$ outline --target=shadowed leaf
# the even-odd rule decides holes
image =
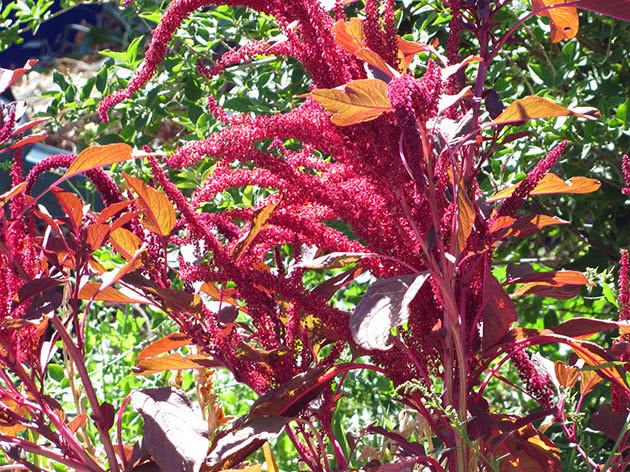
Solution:
[[[613,441],[617,441],[621,434],[625,433],[624,429],[627,414],[621,414],[613,412],[612,408],[610,403],[606,403],[597,409],[597,410],[591,417],[591,426],[596,430],[603,432],[607,437]]]
[[[167,237],[173,229],[175,222],[175,211],[172,203],[164,193],[148,186],[140,180],[125,173],[122,173],[128,185],[137,193],[139,206],[145,217],[143,221],[144,226],[149,230],[159,235]]]
[[[363,253],[338,252],[334,252],[323,256],[308,260],[304,260],[295,266],[310,269],[329,269],[342,268],[352,263],[359,261],[362,257],[377,256],[377,254]]]
[[[482,347],[484,351],[499,342],[508,332],[512,324],[518,320],[518,316],[513,302],[507,293],[503,289],[494,276],[488,270],[484,283],[484,300],[487,300],[483,310],[483,328]]]
[[[606,15],[615,18],[630,22],[630,0],[578,0],[575,6],[578,8],[592,11]]]
[[[574,116],[591,120],[599,118],[599,111],[593,108],[586,109],[572,110],[561,106],[544,98],[536,96],[529,96],[512,102],[492,123],[492,125],[504,124],[535,119],[568,116]]]
[[[136,391],[131,394],[131,404],[142,416],[144,421],[143,432],[144,430],[143,446],[163,471],[198,472],[201,468],[208,449],[208,434],[206,422],[194,412],[190,402],[182,391],[171,388],[157,388]]]
[[[598,180],[584,177],[574,177],[566,181],[554,174],[548,172],[539,183],[530,193],[530,195],[540,195],[561,193],[580,194],[590,193],[599,189],[601,184]],[[502,190],[493,195],[487,202],[492,202],[507,198],[512,195],[520,183]]]
[[[505,472],[511,471],[526,472],[562,472],[559,450],[557,446],[530,424],[518,429],[517,434],[513,434],[500,443],[495,452],[495,456],[506,454],[499,462],[500,471]]]
[[[309,95],[327,111],[333,114],[331,118],[333,123],[339,126],[346,126],[372,120],[384,113],[392,110],[387,94],[387,84],[380,79],[359,79],[334,89],[321,89],[313,90]]]
[[[366,293],[356,307],[350,318],[350,327],[353,338],[362,348],[369,350],[386,350],[392,347],[393,343],[390,334],[391,329],[406,322],[409,315],[409,305],[429,276],[428,270],[420,273],[378,280],[369,287]]]
[[[132,148],[128,145],[121,142],[102,146],[92,146],[87,148],[80,152],[65,173],[64,178],[67,178],[82,172],[107,165],[128,160],[132,158]]]

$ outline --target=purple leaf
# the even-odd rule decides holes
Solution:
[[[358,345],[367,350],[386,350],[392,347],[393,343],[390,334],[391,328],[404,324],[409,316],[409,305],[429,276],[428,270],[420,273],[378,280],[370,286],[350,317],[350,328],[352,332],[353,338]]]

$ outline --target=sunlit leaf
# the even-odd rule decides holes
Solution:
[[[15,135],[23,133],[29,129],[39,124],[49,121],[50,118],[42,118],[34,120],[33,120],[26,123],[20,125],[13,130],[12,135],[16,136]]]
[[[83,203],[77,196],[70,192],[65,191],[57,187],[53,187],[52,189],[63,211],[68,217],[74,231],[77,232],[81,224],[83,217]]]
[[[432,48],[426,45],[417,42],[407,41],[399,36],[397,37],[398,45],[398,54],[401,64],[401,70],[404,71],[408,68],[412,61],[415,55],[420,52],[430,51]]]
[[[495,232],[505,230],[500,237],[502,239],[509,237],[525,238],[535,233],[546,226],[558,224],[568,224],[569,222],[554,216],[542,215],[533,215],[516,218],[505,216],[496,219],[492,231]]]
[[[552,173],[547,173],[534,189],[530,193],[530,195],[539,195],[563,193],[578,194],[592,193],[600,188],[601,184],[598,180],[584,177],[574,177],[566,181]],[[486,201],[492,202],[507,198],[512,195],[520,183],[502,190],[498,192]]]
[[[376,256],[376,254],[364,253],[338,252],[334,252],[312,259],[305,259],[295,266],[310,269],[329,269],[342,268],[352,263],[359,261],[362,257],[371,256]]]
[[[146,298],[140,295],[134,293],[128,289],[118,290],[110,286],[100,291],[101,284],[93,282],[89,282],[82,287],[79,292],[78,298],[84,300],[89,300],[93,299],[99,301],[118,303],[151,304],[152,302]]]
[[[396,73],[383,59],[378,53],[368,48],[365,41],[365,37],[362,20],[358,18],[352,18],[348,21],[339,20],[333,25],[332,32],[335,36],[335,42],[351,54],[363,60],[369,64],[377,68],[387,75],[393,78]]]
[[[78,155],[67,170],[64,176],[66,178],[91,169],[111,164],[128,160],[132,158],[132,149],[129,145],[122,143],[116,143],[100,146],[92,146],[85,149]]]
[[[139,353],[135,359],[137,361],[163,353],[186,345],[190,345],[192,342],[189,337],[181,333],[172,333],[153,342]]]
[[[169,370],[194,369],[202,369],[218,367],[222,364],[208,356],[200,354],[196,354],[187,356],[183,356],[178,353],[173,353],[162,356],[146,358],[139,361],[132,369],[137,375],[148,375]]]
[[[379,79],[359,79],[334,89],[321,89],[313,90],[310,94],[325,110],[333,114],[331,118],[332,122],[339,126],[346,126],[372,120],[384,113],[392,110],[387,94],[387,84]]]
[[[26,186],[26,182],[22,182],[16,186],[0,195],[0,210],[4,205],[5,203],[15,196],[24,192]]]
[[[467,57],[462,61],[456,64],[446,67],[442,69],[442,79],[445,80],[451,77],[464,67],[473,62],[483,62],[483,58],[479,56],[474,56],[472,55]]]
[[[39,133],[41,134],[31,135],[23,138],[14,143],[1,151],[2,152],[14,150],[25,146],[39,142],[43,140],[48,136],[47,133]]]
[[[22,432],[27,428],[15,419],[10,419],[3,414],[0,414],[0,433],[6,436],[12,437],[16,437],[18,433]],[[0,402],[0,412],[5,409],[23,417],[28,417],[28,410],[23,406],[18,404],[13,400],[9,398],[3,398]]]
[[[126,259],[131,259],[136,252],[141,247],[142,243],[140,238],[130,231],[124,228],[119,228],[110,232],[109,237],[109,241],[116,250]]]
[[[565,364],[560,361],[555,361],[554,366],[555,374],[556,378],[561,386],[567,388],[572,388],[577,382],[580,377],[580,373],[578,369],[574,367],[569,366]]]
[[[581,272],[573,271],[561,271],[557,272],[543,272],[533,273],[526,276],[510,280],[506,283],[512,284],[517,283],[523,283],[525,284],[514,292],[513,297],[523,296],[529,294],[535,294],[560,299],[571,298],[579,293],[581,285],[594,285]]]
[[[279,469],[268,441],[263,446],[263,451],[265,459],[267,466],[267,472],[279,472]]]
[[[280,203],[274,203],[260,208],[256,210],[252,218],[252,225],[246,237],[239,241],[234,248],[232,254],[235,259],[239,259],[243,253],[251,243],[259,232],[264,227],[278,205]]]
[[[558,105],[553,102],[542,97],[534,96],[529,96],[512,102],[492,123],[494,125],[505,124],[535,119],[566,116],[574,116],[591,120],[599,118],[599,111],[593,108],[576,110],[572,110]]]
[[[512,434],[508,438],[501,442],[494,454],[504,456],[499,462],[499,470],[502,472],[538,472],[542,471],[549,472],[562,472],[559,449],[552,441],[542,434],[530,424],[519,429],[517,434]]]
[[[392,328],[405,323],[409,315],[409,305],[429,276],[428,270],[420,273],[382,279],[375,282],[369,287],[366,293],[357,305],[350,318],[350,327],[353,338],[358,345],[367,350],[387,350],[393,346],[390,332]]]
[[[468,238],[472,232],[476,217],[476,213],[463,185],[463,181],[459,178],[459,186],[457,194],[457,233],[456,237],[457,243],[458,253],[462,254],[465,248]]]
[[[111,227],[108,224],[94,223],[87,226],[87,242],[89,246],[92,250],[95,250],[102,246],[103,241],[108,234]]]
[[[166,195],[162,192],[148,186],[142,181],[123,172],[123,176],[128,184],[138,195],[138,203],[145,217],[143,221],[144,226],[149,230],[157,234],[164,236],[169,236],[174,226],[176,217],[173,205]]]
[[[131,203],[131,201],[124,201],[109,205],[107,208],[103,209],[99,216],[98,214],[97,221],[99,223],[105,223],[108,219],[129,206]]]
[[[537,15],[549,17],[551,22],[551,32],[552,42],[556,43],[564,39],[572,39],[577,35],[579,28],[579,17],[575,6],[570,7],[558,7],[552,8],[539,12]],[[532,10],[536,11],[547,6],[558,5],[575,2],[571,0],[532,0]]]
[[[580,373],[580,394],[583,396],[589,393],[598,384],[605,380],[594,371],[584,371]]]
[[[78,414],[68,425],[71,431],[75,432],[87,421],[88,417],[86,414]]]
[[[22,68],[11,70],[0,68],[0,93],[5,91],[9,87],[20,77],[33,67],[38,61],[37,59],[29,59]]]

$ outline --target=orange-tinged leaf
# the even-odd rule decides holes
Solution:
[[[39,133],[41,134],[31,135],[21,139],[3,150],[2,152],[13,150],[44,140],[47,136],[47,133]]]
[[[595,386],[604,380],[601,376],[597,375],[596,371],[592,370],[580,372],[580,394],[583,396],[587,394],[592,391]]]
[[[153,342],[139,353],[135,359],[137,361],[157,355],[186,345],[190,345],[192,342],[189,337],[181,333],[172,333]]]
[[[457,239],[458,253],[461,254],[464,250],[467,241],[472,231],[476,216],[476,213],[469,198],[464,189],[463,182],[460,178],[460,183],[457,194],[457,205],[458,209],[457,218]]]
[[[352,18],[348,21],[339,20],[333,26],[332,31],[335,36],[335,42],[351,54],[363,60],[369,64],[379,69],[392,78],[396,72],[388,65],[378,53],[368,48],[365,42],[365,37],[362,20],[358,18]]]
[[[251,243],[263,227],[265,227],[268,220],[279,203],[275,203],[260,208],[256,210],[252,218],[252,223],[251,228],[245,238],[242,239],[236,244],[232,253],[233,257],[238,260],[246,249]]]
[[[112,222],[111,226],[111,230],[109,231],[114,231],[119,228],[123,226],[138,216],[142,213],[140,210],[134,211],[126,212],[121,215]]]
[[[129,145],[122,143],[116,143],[100,146],[92,146],[85,149],[78,155],[67,170],[64,176],[66,178],[91,169],[111,164],[128,160],[132,158],[132,149]]]
[[[499,463],[499,471],[502,472],[562,472],[559,449],[553,442],[542,434],[530,424],[518,429],[518,434],[512,435],[499,444],[495,452],[495,456],[503,455],[499,452],[504,452],[505,454]]]
[[[404,71],[408,68],[412,61],[414,57],[417,53],[426,51],[430,51],[430,47],[426,45],[420,43],[408,41],[404,39],[397,35],[398,47],[398,56],[400,60],[401,69]]]
[[[577,355],[577,356],[584,360],[585,364],[594,367],[609,363],[615,360],[612,356],[595,344],[582,341],[577,341],[571,346]],[[610,366],[597,369],[593,372],[595,372],[604,379],[609,381],[618,383],[622,385],[626,385],[626,382],[615,366]],[[585,372],[589,372],[589,370],[583,370],[580,374],[584,377]]]
[[[83,217],[83,202],[74,194],[63,190],[57,187],[53,187],[52,189],[63,211],[69,218],[72,227],[75,232],[77,232],[81,224]]]
[[[34,120],[33,120],[23,124],[16,128],[12,133],[12,135],[16,135],[22,133],[27,130],[39,124],[49,121],[49,118],[42,118]]]
[[[131,204],[131,201],[124,201],[109,205],[108,207],[103,210],[97,218],[97,223],[105,223],[108,219],[127,207]]]
[[[509,229],[501,236],[504,238],[511,236],[519,238],[525,238],[535,233],[546,226],[558,224],[568,224],[569,222],[554,216],[542,215],[534,215],[532,216],[526,216],[515,219],[510,217],[501,217],[496,220],[493,230],[494,231],[507,228]]]
[[[263,446],[263,451],[265,459],[267,466],[267,472],[280,472],[277,464],[270,446],[268,441]]]
[[[206,282],[202,285],[200,290],[216,300],[218,300],[235,306],[239,306],[238,301],[232,297],[235,293],[235,289],[224,289],[223,292],[211,282]]]
[[[132,370],[138,375],[148,375],[168,370],[195,369],[204,369],[222,366],[219,362],[205,355],[198,354],[185,357],[177,353],[162,356],[142,359]]]
[[[141,247],[142,243],[140,238],[125,228],[119,228],[110,232],[109,237],[109,241],[116,250],[118,252],[126,259],[131,259],[136,252]]]
[[[79,292],[78,298],[84,300],[89,300],[93,299],[99,301],[118,303],[148,304],[152,302],[144,297],[136,294],[129,290],[125,290],[126,293],[109,286],[102,290],[100,290],[101,284],[93,282],[89,282],[82,287]]]
[[[366,46],[362,19],[354,17],[348,21],[338,20],[333,26],[331,30],[335,37],[335,42],[351,54],[355,54],[360,49]]]
[[[561,386],[567,388],[572,388],[577,382],[580,377],[580,373],[578,369],[574,367],[566,365],[560,361],[555,361],[554,366],[555,374],[558,381]]]
[[[76,432],[85,422],[88,418],[89,417],[85,414],[78,414],[68,425],[68,426],[72,432]]]
[[[27,428],[15,420],[10,420],[0,419],[0,433],[10,437],[16,437],[18,433],[23,431]],[[10,411],[24,417],[28,416],[28,410],[23,406],[8,398],[3,398],[0,402],[1,406],[6,408]]]
[[[547,173],[534,189],[530,193],[530,195],[539,195],[563,193],[578,194],[592,193],[600,188],[601,184],[598,180],[584,177],[574,177],[566,181],[552,173]],[[487,201],[492,202],[507,198],[512,195],[520,183],[502,190],[490,197]]]
[[[534,96],[529,96],[512,102],[492,123],[492,125],[506,124],[534,119],[569,116],[574,116],[591,120],[597,119],[600,116],[599,111],[593,108],[579,108],[580,111],[568,109],[542,97]]]
[[[142,245],[124,265],[111,271],[101,274],[102,283],[100,289],[102,291],[115,283],[127,274],[134,270],[142,264],[140,257],[142,253],[147,250]]]
[[[26,186],[26,182],[22,182],[16,186],[0,195],[0,208],[2,208],[7,201],[19,194],[24,192]]]
[[[552,42],[556,43],[564,39],[572,39],[577,35],[579,28],[579,19],[576,7],[555,7],[540,12],[538,15],[549,17],[551,21],[551,30]],[[535,11],[548,6],[559,5],[567,3],[576,3],[571,0],[532,0],[532,9]]]
[[[456,74],[459,70],[472,62],[483,62],[483,58],[480,56],[476,56],[470,55],[460,62],[456,64],[446,67],[442,69],[442,79],[445,80]]]
[[[562,286],[563,285],[595,285],[594,283],[590,282],[582,272],[568,270],[566,271],[531,272],[532,273],[506,281],[506,284],[525,283],[535,283]]]
[[[98,223],[93,223],[87,227],[87,241],[91,249],[94,250],[98,249],[102,244],[110,229],[110,225],[106,224]]]
[[[145,217],[143,223],[146,228],[155,233],[166,237],[170,234],[175,224],[175,211],[173,205],[164,193],[148,186],[140,180],[125,173],[122,173],[127,183],[138,195],[138,203]]]
[[[391,106],[387,94],[387,84],[379,79],[361,79],[350,82],[344,86],[333,89],[323,89],[313,90],[310,95],[327,111],[333,114],[331,118],[333,123],[339,126],[346,126],[372,120],[384,113],[391,111]]]

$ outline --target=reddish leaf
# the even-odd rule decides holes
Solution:
[[[591,370],[592,371],[584,371],[580,372],[580,395],[584,396],[594,389],[595,386],[603,381],[603,377],[599,376],[596,372]]]
[[[513,471],[526,472],[562,472],[559,450],[555,444],[530,424],[518,429],[517,434],[510,435],[508,438],[501,442],[494,455],[503,457],[499,462],[499,470],[503,472]]]
[[[39,124],[49,121],[49,118],[42,118],[34,120],[28,122],[21,125],[17,128],[13,130],[12,135],[16,135],[24,132]]]
[[[205,355],[197,354],[184,357],[178,353],[173,353],[162,356],[147,358],[140,360],[136,366],[131,369],[138,375],[149,375],[160,372],[170,370],[195,369],[203,369],[219,367],[221,363]]]
[[[572,39],[577,35],[579,28],[579,19],[576,7],[555,7],[536,13],[539,15],[549,17],[551,22],[551,32],[552,42],[556,43],[564,39]],[[532,10],[536,11],[547,6],[569,3],[575,3],[571,0],[532,0]]]
[[[507,334],[512,324],[518,320],[518,316],[512,300],[505,292],[494,276],[488,271],[486,274],[484,286],[484,300],[486,300],[483,310],[483,326],[482,349],[485,351],[498,342]]]
[[[363,268],[359,267],[355,267],[341,273],[324,281],[313,289],[312,293],[317,295],[327,300],[331,298],[337,291],[358,277],[363,272]]]
[[[420,43],[408,41],[404,39],[397,35],[398,47],[398,54],[400,61],[401,67],[401,71],[405,71],[411,63],[415,55],[420,52],[430,51],[432,48],[426,45]]]
[[[134,293],[130,290],[126,289],[126,294],[109,286],[100,291],[101,285],[94,282],[90,282],[81,287],[78,298],[84,300],[95,300],[116,303],[150,304],[152,302],[146,298]]]
[[[569,222],[553,216],[541,215],[535,215],[531,216],[526,216],[515,219],[515,218],[505,216],[498,218],[495,221],[492,231],[495,232],[506,230],[501,233],[500,238],[503,239],[510,237],[525,238],[535,233],[544,227],[557,224],[568,224]]]
[[[134,211],[126,212],[119,216],[111,225],[110,231],[114,231],[119,228],[125,225],[138,216],[143,212],[139,211]]]
[[[567,388],[572,388],[577,382],[580,377],[580,373],[578,369],[574,367],[569,366],[559,361],[555,361],[554,365],[554,369],[556,378],[561,386]]]
[[[599,118],[599,111],[593,108],[572,110],[556,104],[542,97],[534,96],[529,96],[512,102],[491,124],[496,125],[505,124],[535,119],[568,116],[574,116],[592,120]]]
[[[106,431],[110,429],[114,425],[115,412],[114,408],[112,404],[108,402],[103,402],[99,408],[99,416],[98,420],[102,429]]]
[[[112,230],[109,235],[109,241],[116,250],[118,252],[127,260],[131,259],[141,246],[142,242],[139,237],[124,228],[117,228],[119,229]]]
[[[335,42],[351,54],[363,60],[369,64],[377,68],[390,77],[394,77],[396,73],[383,59],[380,55],[366,46],[362,20],[358,18],[352,18],[348,21],[339,20],[333,26],[332,31],[335,36]]]
[[[615,18],[630,22],[630,0],[579,0],[574,4],[578,8],[593,11],[599,13]]]
[[[200,290],[216,300],[221,301],[230,305],[239,306],[238,301],[231,296],[235,294],[235,289],[225,289],[222,291],[213,284],[208,282],[207,282],[202,285]]]
[[[135,360],[138,361],[146,358],[155,356],[176,348],[192,344],[189,337],[181,333],[172,333],[153,342],[139,353]]]
[[[22,68],[11,70],[0,68],[0,93],[5,91],[9,87],[20,77],[33,67],[38,61],[37,59],[29,59]]]
[[[577,341],[571,345],[574,351],[587,365],[595,367],[602,367],[595,370],[598,375],[609,381],[618,383],[621,385],[626,385],[624,378],[615,366],[606,367],[602,366],[616,360],[613,356],[596,344],[583,341]],[[588,371],[582,371],[583,374]]]
[[[144,421],[143,430],[142,447],[155,461],[163,471],[193,472],[199,472],[203,464],[208,448],[208,429],[207,424],[200,416],[195,413],[189,400],[182,391],[171,388],[155,388],[132,392],[131,397],[131,404],[142,416]]]
[[[457,206],[458,210],[457,215],[457,239],[456,237],[458,254],[462,254],[465,248],[467,240],[471,233],[473,228],[476,216],[475,210],[466,192],[462,180],[458,178],[459,184],[457,195]]]
[[[0,416],[0,433],[6,436],[13,437],[17,437],[18,434],[26,429],[17,419],[9,413],[2,413]],[[0,412],[6,409],[9,412],[14,413],[23,417],[28,417],[28,410],[23,406],[18,404],[13,400],[9,398],[2,398],[0,401]]]
[[[65,214],[68,216],[70,223],[74,231],[77,233],[83,218],[83,203],[77,196],[72,193],[63,190],[57,187],[52,187],[52,191],[54,192],[56,198]]]
[[[267,222],[278,205],[278,203],[274,203],[260,208],[256,210],[252,218],[252,224],[248,234],[235,245],[232,255],[236,260],[238,260],[260,231],[260,230],[266,226]]]
[[[38,294],[40,294],[58,286],[63,283],[63,281],[48,277],[44,277],[31,280],[22,285],[18,290],[17,294],[14,301],[18,305]]]
[[[579,293],[581,285],[594,285],[581,272],[571,271],[561,271],[557,272],[538,272],[507,281],[505,284],[526,283],[514,292],[513,297],[523,296],[529,294],[537,294],[543,296],[561,299],[571,298]]]
[[[76,432],[85,422],[88,419],[87,415],[83,414],[78,414],[68,425],[68,426],[72,432]]]
[[[596,412],[591,417],[591,425],[594,429],[603,432],[611,441],[617,441],[621,434],[625,433],[624,428],[627,415],[613,412],[610,403],[605,403],[604,405],[600,406]]]
[[[87,228],[87,241],[90,247],[93,251],[101,247],[103,241],[108,235],[110,229],[110,225],[106,224],[96,223],[92,223]]]
[[[38,210],[33,210],[33,213],[41,219],[49,226],[62,238],[64,237],[59,225],[64,222],[54,219],[48,214]]]
[[[536,282],[543,283],[547,283],[557,285],[595,285],[586,278],[582,272],[576,271],[551,271],[547,272],[532,272],[506,281],[505,284],[528,283],[532,283]]]
[[[446,67],[442,69],[442,79],[445,80],[449,78],[455,74],[461,69],[472,62],[483,62],[483,58],[479,56],[471,56],[473,55],[467,57],[462,61],[456,64]]]
[[[26,182],[22,182],[16,186],[0,195],[0,210],[4,205],[5,203],[15,196],[24,192],[26,186]]]
[[[566,181],[563,180],[555,174],[547,173],[535,188],[529,193],[531,195],[555,194],[559,193],[582,194],[594,192],[600,188],[601,184],[598,180],[584,177],[574,177]],[[512,195],[520,183],[502,190],[493,195],[487,202],[492,202],[507,198]]]
[[[121,142],[102,146],[92,146],[85,149],[77,156],[65,173],[64,178],[67,178],[94,168],[101,167],[111,164],[128,160],[132,158],[132,148],[128,145]]]
[[[379,79],[359,79],[334,89],[321,89],[313,90],[309,95],[327,111],[333,114],[331,118],[333,123],[339,126],[346,126],[372,120],[384,113],[392,110],[387,95],[387,84]]]
[[[377,256],[377,254],[342,252],[334,252],[312,259],[307,259],[300,262],[296,267],[302,267],[308,269],[331,269],[342,268],[352,263],[359,261],[362,257],[373,256]]]
[[[125,173],[122,173],[127,183],[139,195],[138,203],[145,217],[143,223],[146,228],[155,233],[164,236],[170,235],[175,223],[175,211],[173,205],[164,193],[148,186],[141,181]]]
[[[97,218],[97,223],[104,223],[111,217],[115,215],[122,210],[128,207],[131,203],[131,201],[125,201],[112,204],[103,210]]]
[[[31,135],[23,138],[14,143],[8,147],[2,150],[1,152],[4,152],[17,149],[43,140],[47,137],[47,133],[40,133],[42,134]]]
[[[429,276],[428,270],[420,273],[378,280],[372,284],[357,305],[350,318],[350,327],[353,338],[358,345],[367,350],[386,350],[392,347],[393,343],[390,334],[391,329],[406,322],[409,315],[409,305]]]

